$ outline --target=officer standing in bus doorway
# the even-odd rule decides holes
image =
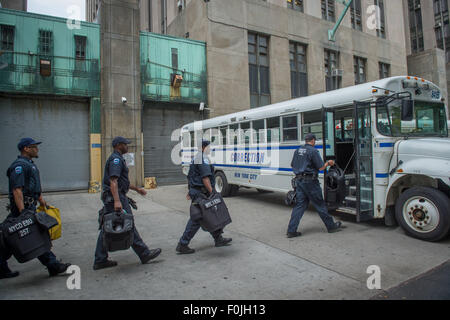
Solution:
[[[296,176],[296,204],[293,209],[290,221],[288,226],[287,237],[290,238],[297,237],[301,235],[297,230],[301,219],[310,202],[313,204],[326,226],[329,233],[340,231],[343,226],[341,222],[335,222],[329,213],[322,195],[322,191],[318,179],[318,173],[328,167],[334,165],[334,161],[330,160],[324,163],[321,158],[319,152],[315,147],[316,137],[311,133],[306,135],[305,140],[306,144],[298,148],[294,154],[291,165]]]
[[[103,189],[101,198],[105,206],[106,212],[119,211],[125,210],[128,214],[132,214],[130,203],[126,194],[130,189],[135,191],[142,195],[148,194],[143,188],[138,188],[130,183],[128,175],[129,170],[125,161],[122,155],[128,153],[128,145],[131,141],[121,136],[113,138],[112,144],[114,151],[108,159],[105,165],[104,176],[102,186]],[[141,238],[135,226],[134,227],[134,239],[132,248],[139,257],[143,265],[156,257],[162,252],[160,248],[150,250]],[[117,266],[117,262],[108,259],[108,253],[103,243],[103,232],[100,230],[95,253],[95,259],[93,269],[96,270]]]
[[[198,152],[191,163],[188,176],[189,194],[186,196],[187,200],[192,200],[190,208],[190,217],[188,221],[184,232],[176,248],[176,251],[181,254],[191,254],[196,251],[188,246],[188,245],[199,229],[200,228],[201,210],[197,202],[196,202],[202,194],[208,197],[215,191],[214,168],[208,156],[210,152],[210,142],[206,140],[202,140],[202,152]],[[222,237],[223,229],[218,230],[211,233],[211,234],[215,241],[215,246],[220,247],[228,245],[233,240],[230,238],[226,238]],[[200,219],[194,219],[193,221],[192,217],[197,217]]]
[[[31,159],[38,158],[38,145],[42,142],[38,142],[30,138],[22,138],[18,144],[18,148],[21,154],[11,165],[6,172],[9,179],[9,197],[10,203],[9,207],[10,213],[8,217],[18,217],[24,209],[35,211],[38,200],[42,206],[47,206],[46,202],[43,198],[41,191],[41,185],[39,171],[37,167]],[[46,266],[50,276],[55,276],[66,271],[71,263],[61,263],[50,250],[37,258],[45,266]],[[8,268],[7,260],[11,257],[12,253],[6,248],[0,249],[0,279],[7,278],[12,278],[18,276],[19,272],[13,272]]]

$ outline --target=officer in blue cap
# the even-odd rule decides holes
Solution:
[[[187,223],[185,230],[176,248],[176,251],[181,254],[190,254],[196,251],[188,246],[188,245],[201,226],[198,220],[193,220],[191,217],[201,217],[201,210],[197,202],[197,200],[202,194],[208,196],[215,192],[214,168],[208,156],[210,152],[210,142],[206,140],[202,140],[202,152],[198,152],[191,163],[188,175],[189,194],[185,197],[189,200],[192,200],[190,208],[190,217]],[[223,230],[219,229],[211,234],[215,241],[215,246],[220,247],[228,245],[233,240],[230,238],[226,238],[222,237]]]
[[[32,159],[38,157],[38,146],[41,142],[36,141],[31,138],[22,138],[18,144],[20,154],[7,170],[7,174],[9,181],[9,207],[10,213],[8,217],[18,217],[24,209],[35,211],[38,200],[42,206],[47,206],[46,201],[42,197],[39,171]],[[58,261],[53,253],[50,251],[38,257],[39,261],[47,267],[50,276],[55,276],[66,271],[70,264],[68,263],[62,263]],[[0,279],[6,278],[10,278],[18,276],[19,272],[12,272],[8,266],[7,261],[12,255],[6,247],[0,250]]]
[[[127,213],[132,214],[130,203],[126,195],[130,188],[142,195],[147,195],[145,189],[131,185],[128,176],[129,170],[123,155],[128,152],[128,145],[130,141],[124,137],[118,136],[113,139],[112,144],[114,151],[106,161],[102,186],[103,189],[101,198],[104,204],[106,212],[119,211],[125,210]],[[139,257],[142,263],[144,264],[157,257],[161,252],[160,248],[150,250],[141,238],[136,228],[134,226],[134,239],[132,248]],[[103,232],[100,230],[95,253],[95,259],[93,269],[96,270],[117,266],[117,262],[108,259],[108,253],[103,244]]]
[[[297,229],[301,219],[310,202],[313,204],[327,228],[328,232],[331,233],[338,231],[342,228],[341,222],[334,222],[332,217],[328,212],[325,202],[323,198],[322,192],[318,178],[318,173],[328,167],[334,165],[334,161],[330,160],[325,163],[323,162],[318,150],[315,148],[316,138],[314,134],[310,133],[305,136],[305,145],[299,147],[295,152],[291,164],[292,169],[296,176],[296,204],[293,209],[290,221],[288,226],[287,237],[291,238],[300,236],[301,234]]]

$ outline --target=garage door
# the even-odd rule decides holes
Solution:
[[[156,177],[157,183],[159,185],[186,183],[186,178],[182,173],[180,165],[173,164],[171,157],[172,148],[179,142],[170,140],[173,131],[180,128],[184,125],[199,119],[200,114],[198,110],[198,105],[174,104],[154,104],[146,102],[144,106],[143,117],[144,149],[144,171],[145,177]]]
[[[87,102],[81,102],[64,100],[9,97],[0,97],[0,144],[3,148],[0,163],[0,193],[8,193],[8,181],[6,175],[7,169],[18,155],[17,144],[22,137],[30,137],[43,142],[39,147],[39,158],[34,160],[40,171],[43,191],[58,191],[84,189],[88,189],[89,179],[89,111]]]

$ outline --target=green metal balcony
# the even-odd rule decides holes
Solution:
[[[17,93],[50,94],[92,97],[100,95],[100,68],[98,59],[77,59],[69,57],[49,56],[17,52],[3,52],[0,56],[0,91],[6,92]],[[41,74],[41,60],[50,61],[50,65],[44,64],[43,67],[50,66],[49,75],[45,76]]]

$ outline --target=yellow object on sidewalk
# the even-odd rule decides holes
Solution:
[[[59,224],[55,226],[50,229],[49,228],[49,232],[51,240],[55,240],[61,237],[62,228],[61,223],[61,219],[60,210],[57,208],[53,206],[48,206],[48,208],[46,208],[41,205],[37,208],[37,212],[45,211],[45,213],[51,216],[57,220]]]

